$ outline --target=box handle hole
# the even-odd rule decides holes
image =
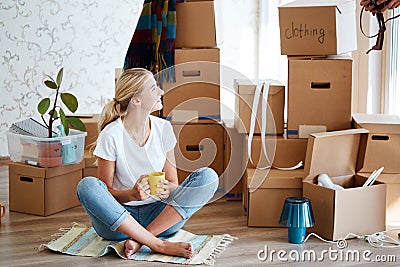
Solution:
[[[329,82],[311,82],[311,88],[314,89],[330,89],[331,83]]]
[[[383,141],[387,141],[389,140],[389,136],[379,135],[372,135],[372,140]]]
[[[22,176],[21,178],[20,176],[20,181],[25,182],[33,183],[33,178],[27,177]]]
[[[204,146],[202,145],[186,145],[186,151],[202,151],[204,150]]]
[[[192,70],[190,71],[183,71],[182,73],[183,77],[199,77],[201,75],[200,70]]]

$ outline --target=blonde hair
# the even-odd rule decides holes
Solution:
[[[114,121],[126,113],[129,104],[132,97],[136,96],[141,93],[141,89],[145,82],[147,82],[149,78],[153,77],[153,73],[146,69],[140,68],[131,68],[123,71],[116,83],[115,97],[104,106],[98,120],[97,125],[98,134],[110,123]],[[96,140],[91,146],[90,150],[92,153],[96,145]]]

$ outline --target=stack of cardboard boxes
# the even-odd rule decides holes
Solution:
[[[380,216],[384,211],[384,203],[385,185],[377,184],[367,189],[358,186],[367,178],[357,173],[364,155],[361,151],[365,145],[366,130],[351,130],[352,61],[349,57],[340,54],[356,50],[355,1],[334,1],[313,3],[305,1],[296,1],[279,7],[279,16],[282,54],[288,55],[287,120],[286,136],[276,138],[275,156],[271,165],[278,167],[288,167],[295,164],[301,159],[304,163],[305,169],[286,171],[273,169],[269,171],[255,169],[253,165],[247,172],[247,195],[243,202],[248,209],[248,226],[279,226],[279,219],[285,197],[305,196],[311,200],[315,215],[316,225],[311,230],[330,240],[342,238],[349,232],[366,233],[383,230],[384,226],[381,216],[362,227],[357,228],[369,215],[365,212],[368,208]],[[326,173],[336,182],[354,190],[337,191],[317,185],[317,176],[322,173]],[[263,156],[260,143],[257,138],[252,142],[253,162]],[[371,197],[375,203],[369,206],[362,201],[349,201],[354,196],[360,199]],[[267,145],[273,145],[273,141],[266,139]],[[266,202],[272,203],[267,208]]]
[[[192,172],[200,167],[209,166],[221,176],[223,172],[224,136],[224,129],[220,122],[220,50],[218,46],[221,42],[216,21],[214,1],[205,0],[201,1],[187,1],[176,6],[176,17],[175,64],[174,68],[175,82],[165,81],[162,85],[164,91],[162,117],[171,121],[178,142],[175,153],[179,182],[180,183]],[[224,187],[221,180],[220,187]]]
[[[302,196],[311,199],[316,225],[308,230],[314,232],[327,239],[334,240],[343,239],[349,232],[361,235],[385,230],[385,207],[386,185],[378,181],[369,187],[362,187],[369,175],[361,172],[364,160],[368,131],[364,129],[351,129],[352,62],[350,58],[336,55],[356,50],[355,15],[355,1],[346,1],[313,2],[297,1],[279,7],[279,14],[282,54],[288,55],[288,71],[287,140],[298,142],[295,146],[300,146],[303,139],[307,142],[304,164],[304,170],[285,171],[275,174],[278,170],[264,171],[248,169],[248,186],[247,190],[248,226],[278,226],[281,209],[283,205],[283,196]],[[344,186],[345,190],[336,190],[318,185],[318,175],[326,172],[334,183]],[[274,208],[266,208],[266,202],[273,202]],[[283,185],[277,191],[276,181]],[[276,150],[279,156],[279,137]],[[304,152],[303,148],[296,151]],[[265,196],[261,195],[264,190]]]

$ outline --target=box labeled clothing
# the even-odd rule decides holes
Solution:
[[[226,200],[241,200],[243,191],[243,184],[242,177],[246,170],[247,157],[244,156],[246,152],[244,148],[246,136],[246,134],[241,134],[234,128],[227,125],[233,125],[232,121],[228,122],[224,121],[224,129],[225,127],[224,136],[224,170],[223,174],[224,184],[224,191],[226,194],[225,196]]]
[[[198,0],[196,1],[190,0],[176,5],[176,33],[175,46],[178,48],[197,48],[218,47],[223,41],[221,23],[219,23],[220,17],[216,11],[220,10],[214,7],[216,3],[211,0]]]
[[[355,1],[351,0],[325,0],[321,1],[305,0],[288,3],[279,7],[279,19],[281,47],[281,54],[286,55],[335,55],[357,50],[355,5]]]
[[[322,127],[315,126],[325,126],[327,131],[332,131],[350,129],[351,125],[351,108],[352,86],[352,60],[347,57],[343,58],[289,58],[288,63],[288,120],[287,133],[289,138],[309,137],[299,132],[299,130],[310,132],[307,126],[320,131]]]
[[[220,120],[220,67],[219,63],[220,57],[220,50],[217,48],[212,48],[208,49],[175,49],[175,72],[176,82],[163,82],[163,88],[165,92],[163,98],[163,105],[162,116],[172,122],[176,121],[182,124],[182,118],[186,118],[188,121],[211,122]],[[175,113],[179,110],[179,114]]]
[[[368,175],[357,174],[363,159],[362,151],[365,146],[368,131],[364,129],[352,129],[340,131],[311,134],[308,140],[303,185],[303,197],[309,198],[311,202],[315,219],[315,225],[308,231],[316,233],[327,240],[337,240],[345,238],[348,233],[353,233],[359,235],[365,235],[385,230],[386,188],[385,184],[378,182],[368,186],[363,186],[367,179]],[[343,186],[344,190],[336,190],[318,185],[318,176],[323,173],[327,174],[333,183]]]
[[[285,92],[285,87],[278,81],[272,81],[269,87],[267,104],[268,103],[266,110],[262,110],[262,91],[259,97],[258,107],[255,113],[256,117],[254,133],[258,134],[261,133],[262,123],[262,116],[264,115],[266,119],[266,133],[280,135],[284,133],[284,114]],[[235,127],[239,133],[250,133],[250,128],[253,103],[256,91],[257,82],[258,83],[263,81],[252,81],[243,79],[239,79],[234,81],[235,95]]]
[[[223,168],[223,164],[224,146],[223,148],[224,129],[221,124],[187,124],[183,125],[177,124],[173,124],[173,129],[178,142],[175,148],[176,166],[177,166],[178,174],[179,184],[183,182],[189,174],[201,167],[210,167],[220,176],[220,183],[219,188],[223,188],[223,182],[222,178]]]
[[[386,224],[394,223],[400,223],[400,174],[381,174],[376,180],[383,183],[387,185],[386,203]],[[364,175],[368,177],[372,173],[365,173]]]
[[[363,128],[369,131],[368,139],[365,152],[365,157],[363,166],[360,172],[372,172],[383,166],[384,168],[383,173],[400,173],[400,119],[397,115],[375,114],[353,114],[353,123],[355,128]]]
[[[248,209],[248,226],[271,227],[282,227],[279,223],[280,216],[285,199],[289,197],[302,197],[302,185],[303,169],[287,171],[272,169],[262,170],[249,168],[247,171]]]
[[[306,152],[308,139],[289,139],[284,136],[279,136],[273,139],[267,138],[266,141],[266,147],[275,146],[274,154],[269,154],[270,148],[267,149],[267,153],[274,167],[285,168],[296,166],[301,160],[304,164]],[[265,166],[266,161],[262,146],[262,141],[261,136],[253,136],[252,142],[251,157],[252,160],[247,163],[249,168],[261,167]],[[248,136],[246,139],[246,148],[247,146]]]
[[[84,166],[83,160],[81,163],[49,168],[43,168],[20,163],[9,163],[9,199],[10,211],[14,211],[37,215],[46,216],[74,207],[80,205],[76,195],[76,188],[78,183],[81,179]]]

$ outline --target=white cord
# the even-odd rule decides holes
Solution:
[[[385,248],[399,248],[400,246],[400,241],[393,238],[387,235],[388,232],[396,231],[400,231],[400,227],[399,229],[394,229],[378,232],[368,235],[364,235],[362,236],[351,233],[347,234],[343,239],[336,241],[330,241],[325,239],[314,233],[310,233],[305,239],[303,243],[304,243],[310,238],[308,237],[314,236],[321,240],[322,241],[328,243],[332,243],[337,244],[338,248],[342,249],[347,247],[347,243],[346,239],[350,237],[355,237],[359,239],[363,239],[367,242],[372,246],[374,247]]]

